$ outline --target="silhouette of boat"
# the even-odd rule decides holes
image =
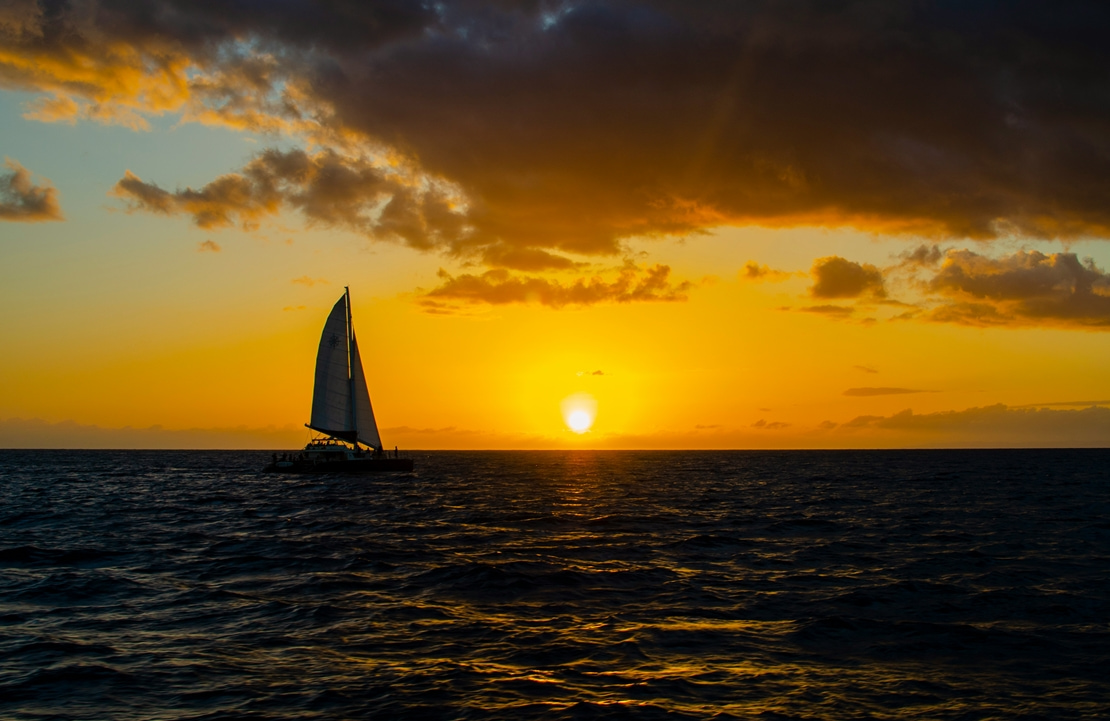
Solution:
[[[318,348],[310,422],[304,425],[319,434],[298,453],[275,454],[272,462],[264,468],[264,472],[297,473],[360,473],[413,471],[413,460],[400,457],[395,448],[392,454],[384,452],[370,400],[366,380],[352,323],[349,288],[334,306],[326,321]]]

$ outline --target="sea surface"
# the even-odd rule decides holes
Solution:
[[[0,451],[0,719],[746,719],[1110,719],[1110,451],[1024,451],[770,452],[444,452],[414,454],[416,473],[365,477],[264,475],[268,452]]]

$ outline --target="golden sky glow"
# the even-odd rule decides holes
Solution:
[[[193,9],[169,14],[68,12],[49,19],[36,3],[20,1],[0,9],[0,303],[0,446],[295,447],[305,441],[314,354],[326,312],[348,284],[373,402],[385,444],[411,448],[760,448],[989,445],[1106,445],[1110,440],[1110,269],[1106,116],[1089,103],[1092,78],[1066,64],[1032,72],[1009,44],[1057,48],[1025,10],[994,9],[1009,34],[996,37],[918,8],[916,16],[878,10],[869,24],[807,4],[724,10],[645,2],[642,16],[617,3],[571,3],[562,14],[503,3],[483,15],[452,4],[360,19],[314,5],[318,23]],[[1096,66],[1103,50],[1072,41],[1058,51]],[[907,28],[945,42],[894,49]],[[972,38],[980,44],[964,58],[950,48]]]

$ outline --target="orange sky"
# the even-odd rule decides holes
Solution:
[[[940,60],[926,44],[895,53],[904,22],[936,36],[975,30],[938,16],[880,16],[868,25],[800,3],[789,16],[721,10],[718,18],[651,2],[652,27],[617,3],[571,4],[555,15],[526,4],[480,16],[452,5],[438,16],[378,18],[366,33],[311,35],[358,21],[320,8],[320,29],[237,14],[193,20],[209,34],[203,43],[166,16],[147,26],[126,15],[65,14],[51,25],[33,2],[0,9],[0,243],[0,447],[297,447],[305,442],[315,348],[328,310],[347,285],[383,443],[408,448],[750,448],[1087,445],[1110,444],[1110,256],[1103,188],[1109,176],[1099,109],[1039,94],[1044,81],[987,36],[979,56]],[[567,397],[588,398],[597,415],[587,433],[568,429],[563,407]],[[1085,98],[1090,78],[1052,66],[1059,92]],[[1016,12],[997,21],[1052,50],[1033,20]],[[911,80],[931,90],[927,98],[904,91]],[[1068,53],[1106,52],[1079,42]],[[882,65],[892,77],[860,71]]]

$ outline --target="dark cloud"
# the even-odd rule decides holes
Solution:
[[[600,370],[596,370],[591,373],[591,375],[596,376],[602,376],[606,374],[602,371]]]
[[[774,421],[775,422],[769,422],[764,419],[760,419],[751,425],[750,427],[765,430],[780,430],[789,427],[790,423]]]
[[[1090,260],[1080,261],[1074,253],[1055,253],[1048,255],[1035,251],[1023,251],[999,258],[992,258],[966,250],[949,250],[942,266],[928,283],[928,291],[951,300],[933,310],[926,316],[929,320],[981,326],[1004,325],[1053,325],[1095,328],[1110,328],[1110,277]]]
[[[209,239],[199,243],[197,248],[198,252],[221,252],[222,249],[220,245]]]
[[[882,298],[886,295],[881,271],[873,265],[856,263],[837,256],[831,256],[816,260],[810,272],[816,281],[810,289],[811,295],[816,298],[826,299],[857,298],[864,296],[875,298]]]
[[[6,158],[4,164],[9,172],[0,174],[0,220],[29,222],[65,220],[58,201],[56,189],[49,185],[35,185],[31,179],[31,172],[14,160]]]
[[[879,373],[877,369],[867,366],[859,365],[855,365],[854,368],[862,372],[870,374],[874,374]]]
[[[922,390],[894,387],[860,387],[856,388],[849,388],[842,394],[846,396],[863,397],[890,395],[909,394],[927,392]]]
[[[656,265],[645,270],[628,266],[622,269],[615,280],[607,281],[600,277],[576,280],[566,284],[542,278],[514,275],[503,269],[491,270],[479,275],[467,274],[452,276],[441,269],[440,274],[443,284],[423,295],[419,301],[430,311],[447,311],[452,303],[481,304],[536,303],[555,308],[571,305],[590,305],[607,302],[684,301],[691,286],[690,282],[672,283],[669,278],[670,267],[662,265]]]
[[[537,1],[356,2],[291,0],[259,10],[256,2],[196,3],[183,0],[90,0],[78,4],[7,2],[0,11],[0,85],[55,94],[28,112],[43,119],[87,118],[142,127],[145,115],[179,111],[192,120],[294,132],[339,145],[347,141],[386,148],[431,177],[446,179],[466,197],[468,232],[448,233],[457,250],[480,257],[490,246],[616,255],[625,237],[696,231],[721,224],[850,225],[874,231],[985,239],[1013,233],[1038,237],[1110,236],[1110,106],[1104,89],[1110,84],[1110,5],[1085,1],[928,3],[814,0],[682,3],[671,0],[590,0],[566,5]],[[380,229],[416,247],[440,247],[434,209],[404,197]],[[520,269],[537,260],[490,253],[489,261]],[[376,183],[354,186],[354,191],[381,199]]]

